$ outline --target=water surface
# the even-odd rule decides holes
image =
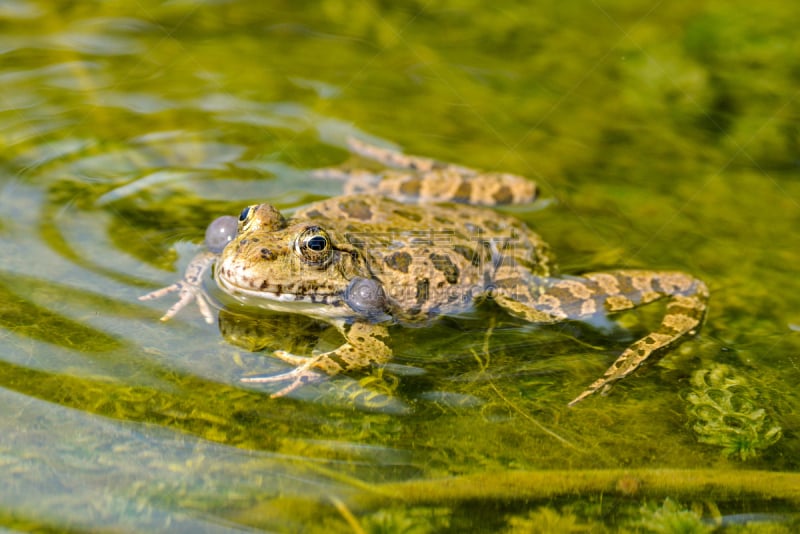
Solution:
[[[685,521],[695,531],[797,528],[800,402],[800,295],[799,54],[795,4],[699,1],[684,5],[642,1],[512,3],[508,2],[276,2],[216,1],[58,2],[8,0],[0,5],[0,384],[1,525],[18,530],[222,531],[239,530],[364,532],[657,530],[671,521]],[[208,221],[264,199],[285,210],[337,193],[337,184],[313,179],[311,169],[362,163],[345,150],[349,135],[463,165],[522,174],[541,185],[543,201],[506,210],[525,220],[550,242],[565,273],[631,267],[693,272],[712,288],[711,310],[701,334],[602,396],[568,409],[565,404],[606,369],[625,345],[659,320],[659,305],[620,316],[615,324],[536,327],[511,318],[490,304],[423,329],[393,329],[396,358],[384,371],[339,378],[281,399],[238,380],[243,374],[284,370],[261,346],[291,339],[294,351],[337,342],[336,336],[299,317],[222,315],[221,325],[207,325],[193,308],[166,324],[157,320],[172,301],[140,303],[137,296],[174,281],[197,249]]]

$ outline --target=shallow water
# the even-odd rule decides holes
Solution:
[[[521,6],[513,2],[269,2],[57,2],[10,0],[0,4],[0,405],[1,526],[21,530],[218,531],[239,530],[363,532],[653,530],[682,520],[698,533],[715,525],[728,531],[796,529],[800,462],[800,310],[799,60],[795,4],[699,1],[684,5],[622,1]],[[711,311],[699,335],[615,387],[611,394],[567,408],[565,404],[603,371],[628,342],[658,321],[659,305],[619,316],[616,323],[535,327],[509,317],[490,303],[422,329],[392,329],[396,358],[381,372],[343,377],[273,400],[268,389],[239,383],[243,374],[284,370],[262,346],[301,349],[337,343],[336,336],[297,316],[249,317],[223,311],[218,328],[189,308],[168,324],[157,320],[172,301],[139,302],[137,296],[176,280],[213,218],[265,199],[284,210],[337,193],[337,183],[313,179],[311,169],[363,163],[345,150],[350,135],[459,164],[523,174],[541,185],[543,201],[504,210],[524,219],[549,241],[565,273],[618,268],[676,269],[694,273],[712,288]]]

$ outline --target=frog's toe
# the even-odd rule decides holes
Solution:
[[[182,290],[182,282],[178,282],[168,286],[152,291],[144,295],[139,296],[137,300],[153,300],[164,296],[170,293]]]
[[[195,299],[198,307],[204,319],[208,324],[212,324],[214,320],[209,301],[202,287],[202,279],[204,274],[216,258],[216,254],[208,251],[204,251],[196,255],[190,262],[185,271],[183,279],[173,284],[138,297],[141,300],[153,300],[175,292],[178,292],[178,300],[159,320],[166,321],[173,317]]]
[[[178,301],[170,307],[160,319],[162,321],[167,321],[177,315],[180,311],[186,307],[195,299],[200,312],[207,324],[213,324],[214,318],[209,302],[201,288],[185,282],[186,281],[180,281],[169,286],[159,289],[138,297],[139,300],[153,300],[174,292],[178,292]]]
[[[613,381],[609,381],[604,379],[600,379],[592,384],[574,399],[567,404],[570,408],[586,398],[598,392],[602,396],[608,395],[613,386]]]
[[[300,356],[284,350],[274,350],[272,354],[279,359],[285,362],[294,366],[300,367],[308,365],[311,359],[306,356]]]
[[[326,376],[312,370],[306,365],[296,368],[290,371],[273,375],[258,375],[241,378],[239,381],[249,383],[265,383],[290,381],[289,384],[280,390],[270,395],[271,399],[284,396],[288,394],[302,386],[322,380]]]

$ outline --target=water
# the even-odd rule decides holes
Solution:
[[[0,525],[11,530],[227,531],[238,530],[363,532],[651,530],[683,521],[691,531],[797,527],[800,406],[800,293],[797,280],[800,216],[798,62],[794,4],[702,1],[680,6],[643,2],[572,3],[358,2],[59,2],[8,0],[0,4],[0,322],[0,467]],[[630,340],[658,320],[659,306],[623,315],[612,324],[533,327],[489,305],[421,329],[393,329],[396,357],[383,372],[343,377],[279,400],[238,380],[243,374],[284,369],[262,347],[299,349],[336,344],[337,336],[300,317],[222,315],[221,330],[191,309],[165,325],[157,320],[170,302],[140,303],[137,296],[173,282],[196,250],[208,221],[266,199],[284,210],[337,193],[336,183],[315,181],[309,170],[352,163],[344,142],[349,134],[460,164],[526,175],[540,184],[545,201],[507,210],[534,226],[552,245],[565,272],[626,268],[680,269],[706,280],[712,291],[711,310],[701,334],[602,396],[568,409],[565,404],[601,373]]]

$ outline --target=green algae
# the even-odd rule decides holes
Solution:
[[[134,468],[165,476],[109,489],[134,488],[136,507],[96,499],[82,523],[59,520],[84,504],[68,491],[50,493],[23,510],[3,509],[0,524],[16,529],[89,530],[135,520],[160,502],[174,521],[183,514],[206,514],[268,529],[346,531],[557,529],[633,529],[695,513],[705,487],[728,512],[767,509],[776,501],[796,506],[798,458],[800,351],[797,280],[800,183],[796,176],[800,118],[795,4],[703,1],[690,4],[511,2],[272,2],[266,7],[246,2],[40,2],[21,0],[3,4],[0,202],[2,387],[37,405],[67,407],[95,419],[156,426],[173,436],[140,457],[128,438],[88,433],[81,453],[96,482]],[[172,282],[185,257],[175,243],[201,240],[207,221],[267,198],[285,209],[330,194],[304,176],[309,168],[362,165],[341,148],[344,135],[376,135],[407,150],[463,164],[523,174],[537,180],[550,204],[512,210],[550,241],[566,273],[615,268],[674,268],[696,273],[713,289],[710,314],[699,336],[615,387],[611,394],[569,410],[563,405],[606,368],[627,342],[658,321],[658,306],[621,316],[618,326],[573,324],[537,328],[509,318],[488,302],[476,311],[417,330],[393,331],[397,358],[386,368],[309,388],[290,399],[270,400],[266,389],[244,389],[237,381],[242,374],[284,370],[268,357],[271,347],[305,351],[337,341],[316,325],[270,319],[269,341],[252,329],[236,338],[206,327],[191,310],[166,326],[156,320],[164,308],[135,301],[140,292]],[[35,435],[40,419],[19,408],[6,414],[16,446],[5,453],[16,479],[44,477],[53,464],[65,471],[51,487],[79,488],[83,470],[63,464],[66,429]],[[273,484],[258,462],[228,467],[225,454],[275,453],[313,488],[330,491],[334,499],[280,493],[292,484]],[[187,436],[236,451],[159,462]],[[215,477],[266,481],[253,490],[221,484]],[[193,482],[166,484],[167,472]],[[352,489],[377,497],[349,499]],[[34,451],[45,469],[33,471]]]
[[[508,528],[505,532],[512,534],[537,533],[535,534],[588,532],[587,524],[581,524],[575,515],[570,513],[562,513],[547,507],[541,507],[523,516],[513,516],[508,519]]]
[[[800,502],[800,478],[797,474],[748,470],[727,471],[694,469],[689,470],[669,469],[614,469],[610,470],[559,470],[493,472],[444,479],[418,480],[378,486],[384,495],[361,495],[357,501],[363,507],[379,506],[387,493],[409,504],[434,503],[450,503],[481,498],[542,500],[574,495],[606,494],[612,496],[662,499],[668,496],[682,500],[701,500],[705,498],[714,501],[738,500],[747,497],[763,500],[778,499],[794,505]]]
[[[377,485],[342,501],[320,502],[318,508],[312,509],[301,499],[282,499],[240,511],[236,517],[239,522],[260,526],[267,525],[264,521],[277,507],[291,510],[291,516],[315,522],[312,533],[329,529],[360,532],[428,532],[479,529],[498,532],[607,532],[609,523],[617,526],[613,531],[628,532],[787,532],[799,523],[795,511],[799,499],[797,475],[747,470],[723,477],[715,470],[616,470],[513,472],[499,472],[483,475]],[[740,518],[725,515],[726,510],[737,510],[743,498],[757,509],[770,512]]]
[[[44,281],[7,273],[0,272],[0,297],[3,303],[0,313],[0,326],[15,335],[40,340],[67,348],[76,348],[87,353],[101,352],[120,348],[123,344],[115,337],[58,313],[25,297],[34,293],[38,300],[46,302],[56,294],[63,299],[65,290]],[[92,298],[83,292],[78,298],[83,299]],[[80,292],[71,292],[73,297]]]

